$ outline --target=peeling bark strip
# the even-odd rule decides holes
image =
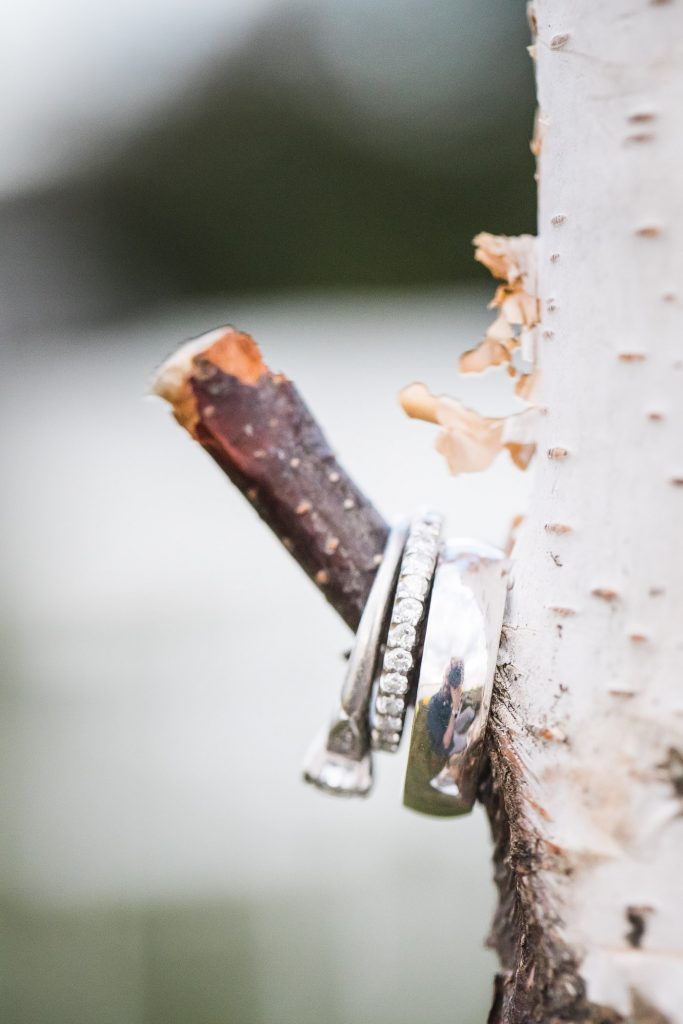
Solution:
[[[452,474],[479,472],[487,468],[503,449],[508,451],[513,462],[520,469],[526,469],[536,450],[535,433],[540,410],[534,406],[539,374],[535,370],[536,348],[536,329],[539,319],[539,304],[536,292],[536,269],[535,238],[528,235],[513,237],[482,232],[473,239],[475,258],[503,283],[498,286],[489,307],[499,311],[479,345],[461,355],[459,365],[461,374],[481,373],[491,368],[503,366],[510,377],[516,379],[514,394],[531,407],[514,414],[496,418],[483,416],[449,395],[432,395],[424,384],[417,382],[405,387],[400,394],[400,402],[407,415],[442,427],[434,446],[445,458]],[[512,360],[518,349],[530,366],[529,372],[520,373]]]
[[[410,417],[437,424],[443,428],[435,443],[436,450],[443,454],[452,473],[478,472],[486,469],[503,449],[508,451],[513,462],[519,469],[526,469],[536,450],[535,436],[538,414],[533,407],[503,418],[484,417],[474,410],[468,408],[456,399],[446,395],[433,396],[424,385],[416,382],[404,388],[400,394],[402,408]]]
[[[342,468],[293,384],[285,376],[269,371],[253,338],[227,326],[183,346],[160,370],[154,385],[156,392],[171,403],[176,418],[224,470],[352,630],[357,627],[387,536],[387,525]]]

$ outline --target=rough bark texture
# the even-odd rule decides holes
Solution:
[[[539,0],[534,5],[539,103],[539,248],[541,425],[535,491],[515,549],[515,583],[506,618],[489,738],[491,772],[483,792],[493,828],[500,904],[491,939],[503,962],[491,1022],[606,1021],[683,1022],[683,856],[683,690],[680,671],[683,606],[683,348],[683,188],[680,169],[683,158],[683,4]]]
[[[171,402],[177,419],[213,458],[254,507],[349,626],[355,631],[389,531],[385,522],[340,466],[325,438],[293,384],[282,375],[270,372],[252,338],[231,328],[223,328],[186,345],[162,367],[155,384],[156,391]]]

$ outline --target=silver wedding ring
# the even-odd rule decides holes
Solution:
[[[372,785],[372,764],[368,718],[373,684],[376,674],[382,640],[387,627],[408,532],[408,525],[401,521],[390,529],[381,564],[378,569],[360,621],[342,689],[339,709],[330,727],[324,730],[310,749],[304,764],[304,779],[319,788],[336,795],[367,795]]]
[[[371,736],[373,749],[395,752],[398,748],[403,730],[408,699],[414,690],[424,632],[425,614],[431,590],[438,551],[442,519],[437,513],[429,511],[417,516],[411,524],[401,563],[380,675],[371,718],[372,729]]]
[[[431,598],[418,684],[405,781],[404,805],[430,815],[451,816],[470,812],[476,798],[484,736],[488,716],[508,585],[509,563],[502,551],[473,540],[455,540],[443,545],[437,564]]]

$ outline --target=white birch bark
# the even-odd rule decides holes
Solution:
[[[541,141],[539,168],[539,286],[542,316],[538,337],[542,416],[534,497],[515,549],[515,578],[501,652],[500,697],[494,711],[493,787],[509,786],[508,805],[520,820],[513,823],[512,857],[516,906],[528,936],[538,927],[537,942],[556,945],[574,965],[544,997],[531,952],[523,983],[551,1015],[566,1003],[568,1019],[612,1019],[609,1010],[630,1020],[683,1022],[683,331],[683,3],[636,0],[537,0],[534,6]],[[530,856],[524,869],[518,856],[521,843]],[[507,954],[508,982],[517,967]],[[510,1010],[498,1019],[525,1019]]]

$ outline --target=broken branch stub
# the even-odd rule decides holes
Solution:
[[[171,403],[176,418],[224,470],[352,630],[356,629],[388,535],[387,524],[337,461],[325,437],[292,382],[269,369],[252,337],[226,326],[185,344],[162,366],[154,382],[154,391]]]

